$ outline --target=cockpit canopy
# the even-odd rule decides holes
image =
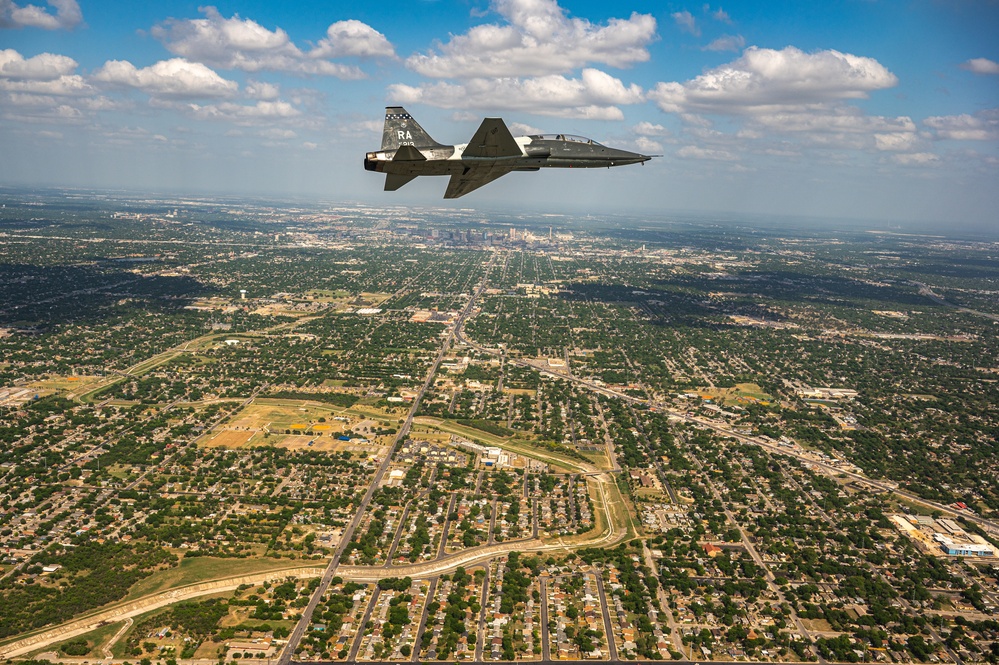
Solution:
[[[591,139],[577,135],[563,134],[543,134],[541,135],[532,135],[528,136],[533,140],[552,141],[570,142],[591,145],[602,145]]]

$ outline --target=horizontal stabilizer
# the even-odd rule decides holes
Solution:
[[[398,149],[393,159],[395,161],[426,161],[426,157],[415,147],[411,145],[401,145]]]
[[[496,168],[485,166],[466,168],[463,174],[452,174],[444,198],[448,199],[457,198],[469,193],[511,172],[510,168]]]
[[[485,118],[463,151],[463,157],[482,157],[486,158],[509,157],[519,157],[524,155],[523,151],[501,118]]]
[[[395,191],[416,178],[418,175],[405,175],[391,174],[386,174],[386,178],[384,187],[384,191]]]

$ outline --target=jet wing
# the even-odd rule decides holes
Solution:
[[[481,157],[485,158],[512,157],[519,157],[524,155],[523,151],[501,118],[485,118],[463,151],[463,157]]]
[[[448,199],[457,198],[469,193],[511,172],[514,169],[489,166],[480,167],[466,167],[461,174],[456,173],[451,176],[444,198]]]

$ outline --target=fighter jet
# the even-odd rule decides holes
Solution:
[[[443,198],[449,199],[461,197],[513,171],[537,171],[543,168],[585,168],[618,166],[649,161],[650,156],[607,147],[587,138],[563,134],[544,134],[514,137],[501,118],[485,118],[467,144],[445,145],[436,142],[403,107],[387,107],[380,151],[366,153],[364,164],[365,170],[386,173],[384,191],[394,191],[421,175],[450,175],[450,180]]]

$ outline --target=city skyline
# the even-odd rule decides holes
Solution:
[[[249,2],[160,4],[154,7],[56,0],[44,6],[9,1],[0,4],[0,141],[4,154],[0,183],[10,186],[61,186],[306,196],[383,205],[438,205],[439,188],[428,180],[391,194],[360,167],[363,151],[378,148],[383,106],[403,103],[439,142],[465,143],[483,116],[502,117],[516,133],[570,132],[661,157],[640,168],[581,174],[514,175],[456,205],[488,209],[510,205],[545,210],[685,211],[909,221],[993,231],[999,156],[999,52],[989,33],[999,15],[995,3],[836,3],[817,7],[755,2],[654,4],[640,1],[613,8],[600,3],[533,0],[384,4],[369,8],[303,2],[289,8]]]

